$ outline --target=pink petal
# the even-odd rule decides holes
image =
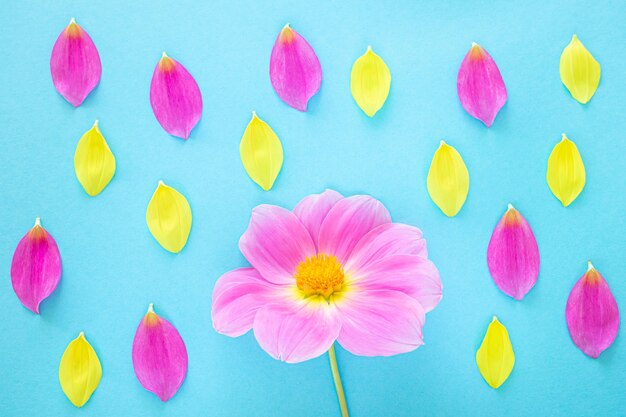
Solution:
[[[317,244],[319,230],[323,221],[330,210],[339,200],[343,199],[343,196],[337,192],[332,190],[325,190],[323,193],[310,195],[301,200],[296,206],[293,211],[308,230],[315,243]]]
[[[273,48],[270,60],[270,75],[272,86],[281,99],[290,106],[305,113],[310,98],[319,90],[322,80],[322,70],[318,59],[314,51],[307,41],[287,24],[282,30],[277,38]]]
[[[275,300],[280,295],[280,287],[267,281],[253,268],[241,268],[229,272],[221,276],[214,287],[212,303],[212,322],[216,331],[231,337],[238,337],[251,329],[258,309]]]
[[[457,89],[459,98],[464,109],[471,115],[480,120],[488,127],[492,125],[497,114],[507,100],[507,93],[505,85],[499,70],[495,62],[485,49],[474,43],[464,59],[459,70],[457,80]]]
[[[165,131],[172,135],[186,140],[201,117],[203,103],[200,90],[195,80],[182,64],[164,54],[154,71],[150,89],[150,100],[153,111],[158,121]]]
[[[325,300],[317,300],[313,301],[295,301],[290,304],[270,304],[260,309],[257,314],[254,321],[254,334],[260,346],[269,354],[276,359],[290,363],[302,362],[319,356],[327,352],[339,334],[341,323],[334,308],[328,305]]]
[[[494,230],[489,243],[487,257],[488,268],[495,283],[506,294],[518,300],[522,299],[536,283],[540,266],[540,256],[536,240],[530,226],[522,215],[510,205],[508,209]]]
[[[309,233],[305,227],[292,212],[281,207],[269,205],[260,205],[253,210],[248,228],[239,241],[240,250],[253,267],[259,272],[261,276],[272,283],[281,284],[291,284],[295,282],[293,277],[297,265],[308,257],[314,256],[316,252],[314,243]]]
[[[136,377],[144,388],[155,394],[163,401],[167,401],[178,391],[186,376],[188,365],[188,357],[185,345],[178,331],[170,322],[154,313],[151,304],[147,313],[141,321],[138,327],[134,338],[132,350],[132,359]]]
[[[55,88],[63,97],[75,107],[80,106],[87,96],[99,83],[102,71],[100,57],[97,49],[87,32],[83,29],[72,19],[67,27],[61,32],[54,45],[50,60],[50,70]]]
[[[348,260],[352,251],[360,240],[369,232],[376,227],[392,221],[389,213],[382,203],[370,196],[358,195],[345,198],[336,203],[328,213],[320,228],[319,234],[318,251],[324,254],[333,255],[343,264]]]
[[[568,298],[566,309],[566,320],[570,335],[575,345],[590,357],[596,358],[613,343],[618,333],[620,318],[617,303],[607,283],[600,273],[589,263],[589,270],[577,281]]]
[[[341,331],[337,341],[347,350],[354,354],[364,356],[389,356],[411,351],[423,344],[422,335],[422,328],[425,322],[425,311],[418,301],[401,292],[388,290],[376,291],[348,292],[336,304],[342,323]]]
[[[11,278],[14,291],[23,305],[35,313],[39,315],[39,306],[42,300],[46,299],[56,288],[60,280],[62,271],[60,254],[56,243],[52,236],[41,226],[39,218],[37,218],[34,226],[19,242],[13,256],[11,267]]]

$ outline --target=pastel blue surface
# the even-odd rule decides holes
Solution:
[[[626,312],[625,184],[622,168],[626,151],[624,114],[626,51],[625,2],[527,1],[517,7],[510,2],[327,1],[323,2],[145,1],[100,1],[12,2],[0,15],[0,237],[0,416],[323,416],[339,414],[327,356],[294,366],[277,362],[260,349],[251,333],[235,340],[215,333],[209,319],[214,282],[223,272],[247,264],[236,246],[254,206],[265,202],[292,208],[303,196],[331,187],[345,194],[368,193],[382,200],[397,221],[422,227],[444,284],[444,299],[424,326],[426,345],[414,352],[390,358],[362,358],[338,348],[338,357],[352,416],[457,416],[482,415],[619,416],[626,412],[624,334],[597,361],[586,357],[571,343],[563,314],[569,291],[591,259],[610,284],[618,303]],[[179,329],[189,352],[189,373],[179,393],[166,404],[140,386],[133,373],[130,352],[135,329],[150,302]],[[493,228],[511,201],[533,226],[543,259],[538,284],[521,303],[512,300],[495,288],[486,266],[486,248]],[[36,316],[20,304],[11,287],[9,271],[13,250],[38,215],[57,241],[64,261],[62,283]],[[204,96],[204,116],[187,142],[168,136],[154,119],[148,97],[151,74],[163,50],[184,64],[195,77]],[[325,79],[307,114],[289,108],[273,93],[268,74],[270,50],[280,29],[288,21],[317,50]],[[80,108],[74,110],[53,88],[49,71],[49,56],[56,38],[72,16],[88,31],[98,48],[104,65],[101,83]],[[482,44],[497,61],[510,97],[490,130],[464,112],[456,95],[456,72],[472,41]],[[178,256],[167,253],[152,238],[145,223],[145,208],[160,178],[182,192],[189,199],[195,220],[187,246]],[[459,150],[471,173],[471,187],[467,202],[457,218],[446,218],[428,197],[425,184],[430,160],[442,137]],[[239,158],[239,141],[254,109],[281,137],[285,154],[284,167],[272,191],[265,193],[246,176]],[[82,411],[74,408],[61,391],[56,372],[64,348],[83,329],[104,366],[101,384]],[[97,198],[88,197],[74,176],[73,159],[76,143],[96,118],[117,160],[117,174]],[[393,77],[389,100],[373,120],[366,117],[354,103],[349,90],[349,69],[369,44],[387,62]],[[563,209],[544,182],[548,155],[563,131],[578,145],[587,168],[588,186],[571,206]],[[559,80],[559,56],[575,32],[602,66],[602,79],[596,95],[586,107],[574,101]],[[487,386],[475,366],[475,352],[494,313],[508,328],[516,355],[515,367],[508,381],[496,392]]]

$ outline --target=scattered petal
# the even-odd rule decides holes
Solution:
[[[601,69],[600,65],[580,41],[576,35],[573,35],[571,42],[565,48],[562,53],[560,61],[560,76],[563,83],[569,91],[574,99],[583,104],[585,104],[592,98],[596,91],[600,81],[601,73]]]
[[[11,278],[14,291],[24,306],[39,315],[39,304],[55,290],[61,278],[61,257],[56,243],[52,236],[41,226],[39,217],[37,217],[34,225],[19,242],[14,254],[11,267]]]
[[[247,173],[253,181],[266,191],[271,189],[281,169],[283,161],[283,151],[281,142],[269,125],[258,117],[254,111],[252,117],[245,131],[240,143],[240,154],[242,162]]]
[[[50,70],[55,88],[63,97],[75,107],[80,106],[88,95],[99,83],[102,70],[101,63],[98,51],[88,33],[77,24],[72,17],[69,24],[60,34],[53,48],[50,61]]]
[[[322,70],[318,59],[314,51],[307,41],[287,24],[281,31],[275,42],[270,59],[270,75],[272,86],[280,98],[288,105],[300,111],[306,112],[309,99],[317,93],[321,85],[322,79]]]
[[[80,332],[79,336],[68,345],[61,359],[59,370],[59,380],[63,391],[70,401],[77,407],[82,407],[90,398],[100,383],[102,372],[100,361],[95,351],[86,339],[83,332]]]
[[[499,111],[504,105],[507,100],[507,90],[497,65],[487,51],[474,42],[471,48],[465,57],[458,72],[457,83],[457,92],[463,108],[472,116],[480,120],[488,127],[492,125]]]
[[[182,64],[171,58],[164,52],[153,73],[150,90],[150,102],[156,118],[165,131],[174,136],[187,140],[192,130],[201,118],[203,104],[201,92],[195,80]]]
[[[580,154],[576,145],[563,134],[562,141],[555,146],[549,158],[546,178],[549,186],[552,192],[561,202],[566,207],[572,203],[582,191],[585,185],[586,179],[585,168]]]
[[[515,358],[507,330],[498,320],[495,315],[488,328],[482,343],[476,354],[476,362],[479,370],[484,379],[492,388],[496,389],[502,385],[508,378],[514,366]]]
[[[619,328],[620,318],[617,303],[607,283],[600,273],[588,262],[588,270],[576,283],[569,296],[566,307],[566,319],[569,332],[574,344],[587,355],[593,358],[598,358],[600,354],[610,346],[616,338]]]
[[[99,130],[98,121],[96,120],[92,128],[83,135],[79,141],[76,150],[74,158],[74,164],[76,176],[86,192],[91,196],[97,196],[108,184],[114,175],[116,168],[116,161],[105,139]]]
[[[149,202],[146,214],[146,222],[151,233],[161,246],[170,252],[177,253],[181,251],[186,244],[190,231],[192,223],[192,215],[190,206],[186,198],[175,189],[165,184],[160,180],[158,186]]]
[[[133,366],[137,378],[145,389],[157,395],[164,403],[174,396],[182,384],[186,376],[188,365],[188,357],[186,347],[178,331],[170,322],[156,314],[153,309],[153,304],[150,304],[148,311],[138,326],[133,342],[132,355]]]
[[[490,273],[497,286],[506,294],[519,301],[530,291],[537,281],[540,265],[540,255],[535,237],[530,226],[524,217],[510,203],[508,209],[494,230],[488,247],[487,260]]]
[[[353,65],[351,75],[351,81],[350,85],[352,96],[358,105],[368,116],[373,117],[383,106],[389,94],[391,79],[390,71],[384,61],[376,54],[372,50],[371,46],[368,46],[366,53],[357,59]]]
[[[466,199],[469,189],[469,174],[466,166],[461,156],[455,148],[447,144],[442,140],[439,147],[435,153],[431,164],[427,179],[427,188],[430,196],[433,201],[447,216],[452,217],[456,215],[461,209]]]

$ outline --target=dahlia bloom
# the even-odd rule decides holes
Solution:
[[[249,225],[239,242],[240,250],[253,267],[233,270],[220,277],[213,291],[212,316],[213,326],[220,333],[236,338],[252,329],[260,346],[274,358],[290,363],[296,363],[320,356],[331,349],[335,340],[353,354],[365,356],[388,356],[411,351],[423,344],[422,331],[426,314],[440,302],[442,287],[437,268],[427,257],[426,244],[419,229],[405,224],[392,223],[390,214],[381,202],[369,196],[359,195],[345,198],[333,190],[305,197],[292,211],[276,206],[262,204],[253,210]]]

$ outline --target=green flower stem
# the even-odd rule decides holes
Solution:
[[[349,417],[348,409],[343,388],[341,378],[338,367],[334,346],[334,343],[330,348],[328,352],[331,368],[338,400],[339,402],[342,417]]]

